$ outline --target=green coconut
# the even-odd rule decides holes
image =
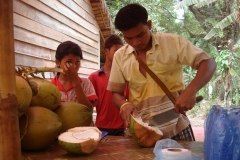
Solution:
[[[52,83],[44,79],[40,78],[29,78],[30,85],[32,89],[33,93],[33,95],[30,106],[41,106],[46,108],[52,110],[56,109],[60,104],[61,100],[61,94],[58,88]]]
[[[26,80],[19,76],[16,76],[16,94],[18,102],[18,116],[20,117],[25,113],[29,106],[31,102],[32,96],[32,90],[29,84]]]
[[[56,114],[52,111],[46,108],[38,106],[28,107],[26,114],[26,116],[23,116],[19,119],[20,135],[22,137],[21,142],[21,146],[23,150],[38,151],[46,148],[57,138],[61,131],[62,125],[61,121],[58,115]]]
[[[129,130],[132,136],[137,142],[140,146],[145,147],[150,147],[154,146],[156,142],[162,138],[163,134],[157,127],[152,126],[148,126],[148,124],[143,122],[141,118],[140,117],[136,118],[135,119],[132,115],[131,118],[130,123]]]
[[[95,147],[96,148],[100,141],[102,133],[101,132],[97,127],[77,127],[70,129],[66,132],[63,133],[59,135],[58,140],[61,147],[65,150],[71,153],[78,154],[89,154],[94,151]]]
[[[92,113],[89,108],[82,104],[74,102],[64,102],[66,103],[62,103],[54,112],[59,116],[62,121],[62,132],[64,132],[71,128],[77,127],[88,126],[92,123]]]

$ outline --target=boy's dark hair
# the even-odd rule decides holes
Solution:
[[[55,58],[60,61],[67,55],[69,54],[73,54],[80,57],[80,59],[83,59],[82,52],[82,51],[80,47],[80,46],[73,42],[69,41],[64,41],[66,42],[63,42],[58,46],[56,51]]]
[[[131,4],[130,4],[120,9],[117,14],[115,18],[114,24],[116,29],[120,30],[121,31],[125,31],[137,26],[141,21],[143,24],[147,24],[148,16],[148,14],[145,8],[139,4],[135,3]]]
[[[123,41],[122,40],[118,35],[114,34],[113,34],[108,37],[107,38],[105,41],[105,47],[103,47],[109,49],[114,45],[123,45]]]

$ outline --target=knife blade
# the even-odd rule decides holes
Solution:
[[[156,116],[152,116],[149,120],[148,125],[151,126],[158,126],[170,121],[174,119],[179,117],[180,114],[175,112],[172,108],[171,110],[164,112],[160,114],[154,115]]]
[[[175,112],[172,108],[171,110],[161,113],[151,117],[149,120],[148,125],[151,126],[158,126],[168,122],[179,117],[180,114]],[[196,96],[196,103],[200,102],[203,98],[202,96],[198,96],[197,98]]]

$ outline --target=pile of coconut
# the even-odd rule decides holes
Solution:
[[[89,154],[95,149],[100,141],[102,134],[96,127],[89,127],[92,122],[92,113],[89,108],[79,103],[73,102],[60,103],[61,99],[61,95],[59,89],[53,84],[44,78],[33,76],[41,72],[51,71],[55,72],[55,70],[46,68],[39,69],[33,68],[25,68],[21,67],[16,73],[16,95],[18,100],[19,122],[21,142],[21,146],[23,150],[37,151],[45,149],[55,141],[58,139],[60,146],[65,150],[71,153],[78,154]],[[149,126],[140,119],[142,118],[137,118],[131,117],[130,132],[139,145],[146,147],[151,147],[161,138],[163,134],[158,128]]]
[[[79,103],[73,102],[60,103],[61,99],[61,95],[59,89],[53,84],[44,78],[34,76],[33,73],[41,72],[41,69],[31,68],[20,68],[16,73],[16,95],[18,100],[19,122],[20,133],[21,141],[21,148],[24,150],[37,151],[45,149],[55,141],[61,133],[66,132],[76,132],[78,143],[83,143],[82,149],[84,150],[78,152],[85,153],[90,153],[95,148],[99,141],[101,136],[101,132],[95,127],[90,128],[88,127],[92,122],[92,113],[89,108]],[[63,148],[70,152],[72,151],[64,145],[63,141],[60,137],[59,143]],[[83,139],[87,139],[91,139],[93,141],[85,141]],[[87,134],[93,132],[98,134],[89,134],[90,138]],[[47,68],[43,68],[43,70],[45,73]],[[75,127],[83,127],[81,128],[73,128]],[[83,138],[79,141],[79,137]],[[74,151],[71,153],[79,153]],[[92,145],[85,145],[89,143]],[[51,69],[46,71],[52,71]]]

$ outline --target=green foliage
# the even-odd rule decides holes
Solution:
[[[238,78],[238,73],[236,73],[240,71],[235,70],[237,65],[239,64],[239,54],[233,53],[229,52],[231,51],[226,50],[222,50],[218,56],[216,56],[215,60],[217,64],[218,68],[217,72],[220,74],[223,74],[226,69],[229,69],[229,71],[231,75],[231,76],[235,77],[237,76]]]
[[[134,3],[138,3],[145,7],[149,14],[149,20],[152,20],[153,24],[152,32],[157,33],[162,32],[179,33],[183,33],[185,32],[183,28],[181,27],[183,26],[182,22],[178,23],[176,21],[178,18],[178,14],[176,10],[175,9],[175,4],[176,4],[175,0],[168,0],[170,1],[164,0],[121,0],[121,3],[119,0],[113,1],[115,0],[106,0],[107,5],[108,5],[111,16],[112,21],[114,24],[114,20],[116,15],[120,8],[127,5],[127,4]]]
[[[218,70],[219,74],[223,74],[224,71],[229,68],[229,61],[233,59],[234,58],[230,56],[229,51],[225,50],[224,50],[222,51],[221,51],[219,55],[215,58],[216,63],[217,63],[218,68],[217,72]]]
[[[209,54],[214,58],[218,55],[219,55],[218,49],[211,43],[210,43],[206,40],[204,39],[194,38],[190,40],[192,41],[192,43],[196,46],[202,49],[207,53]]]
[[[225,28],[234,22],[237,18],[237,12],[235,12],[229,15],[225,18],[216,24],[204,38],[204,39],[208,40],[214,36],[214,35],[218,34],[218,36],[222,38],[223,37],[223,33],[222,32],[224,28]]]
[[[188,85],[194,77],[196,74],[196,70],[194,70],[190,67],[188,66],[184,66],[183,71],[184,81],[186,85]]]
[[[196,35],[205,34],[207,33],[202,28],[199,22],[200,21],[197,21],[193,13],[188,10],[186,10],[185,13],[184,21],[183,22],[186,29],[188,29],[191,34],[195,35],[194,38],[195,37],[200,38],[197,36]]]

